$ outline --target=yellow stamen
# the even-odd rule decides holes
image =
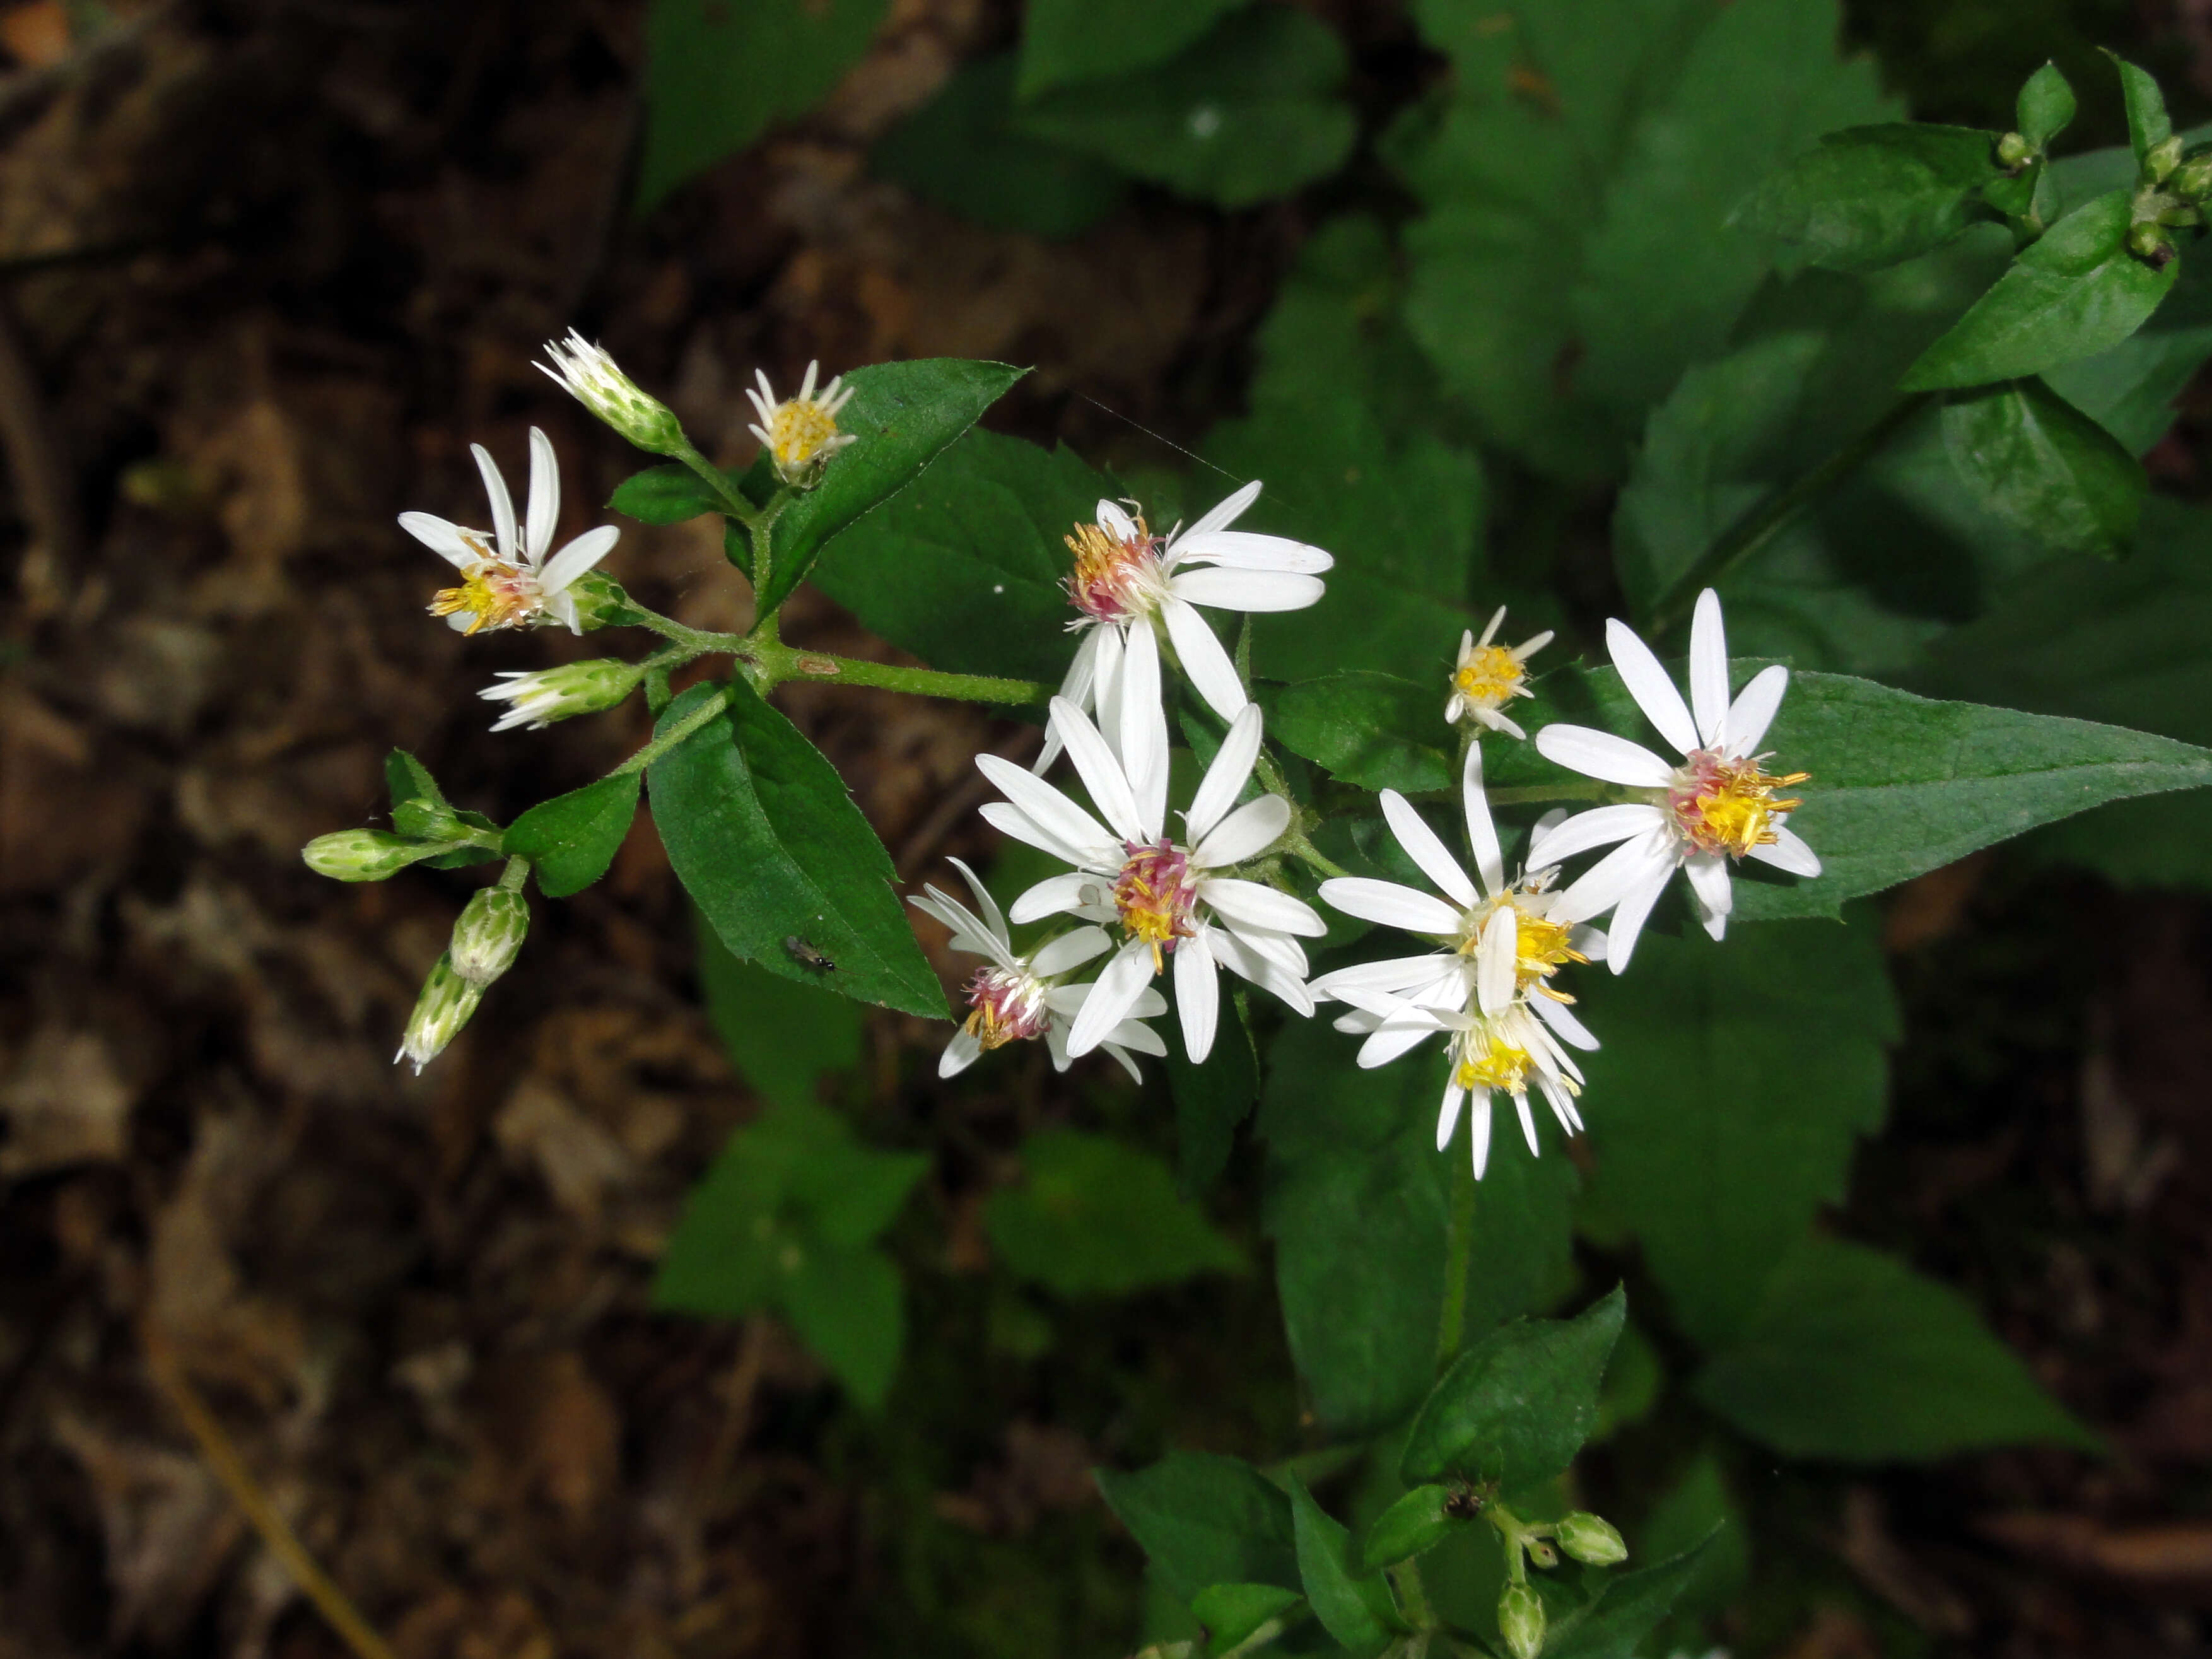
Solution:
[[[1754,761],[1722,763],[1699,780],[1687,801],[1677,805],[1677,813],[1692,840],[1708,850],[1742,857],[1759,845],[1772,844],[1778,838],[1771,821],[1800,807],[1801,799],[1775,797],[1776,790],[1806,781],[1811,775],[1802,772],[1777,776],[1765,774]]]
[[[769,426],[771,452],[779,471],[793,472],[809,465],[839,433],[835,416],[814,400],[787,399],[776,406]]]
[[[1526,674],[1525,666],[1505,647],[1492,645],[1476,647],[1452,677],[1455,688],[1472,702],[1495,708],[1511,697]]]

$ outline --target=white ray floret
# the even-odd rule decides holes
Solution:
[[[971,1066],[981,1054],[1012,1041],[1043,1037],[1056,1070],[1065,1072],[1073,1062],[1068,1046],[1069,1030],[1094,989],[1094,982],[1065,983],[1067,974],[1110,950],[1113,942],[1103,928],[1088,925],[1059,935],[1025,957],[1013,951],[1004,913],[966,863],[953,860],[976,901],[974,911],[933,884],[908,902],[950,928],[954,949],[983,957],[988,965],[974,973],[966,988],[971,1013],[941,1054],[939,1075],[948,1079]],[[1147,987],[1097,1043],[1139,1082],[1142,1078],[1132,1053],[1164,1055],[1164,1042],[1141,1021],[1165,1012],[1165,1000]]]
[[[1291,808],[1282,797],[1270,793],[1236,806],[1260,750],[1261,713],[1250,704],[1237,716],[1185,813],[1182,839],[1167,835],[1168,742],[1160,698],[1139,688],[1105,712],[1121,735],[1117,750],[1085,713],[1064,697],[1053,700],[1051,719],[1103,822],[1049,783],[998,757],[981,755],[977,764],[1008,798],[981,809],[994,827],[1073,866],[1023,893],[1011,909],[1017,924],[1060,912],[1118,927],[1124,937],[1071,1030],[1068,1052],[1079,1056],[1104,1039],[1172,958],[1178,1011],[1188,1058],[1202,1061],[1212,1046],[1218,1013],[1218,969],[1226,968],[1310,1015],[1313,1006],[1303,982],[1308,964],[1298,938],[1321,936],[1327,926],[1312,908],[1294,896],[1227,872],[1276,844],[1291,822]]]
[[[1445,711],[1446,720],[1455,723],[1463,718],[1520,739],[1526,737],[1522,729],[1502,712],[1513,698],[1534,695],[1526,684],[1528,659],[1553,639],[1553,630],[1545,629],[1510,648],[1492,642],[1507,611],[1502,605],[1494,613],[1479,639],[1469,630],[1463,632]]]
[[[836,418],[856,389],[842,386],[842,376],[834,378],[818,392],[815,390],[819,362],[810,361],[798,394],[789,399],[777,400],[764,371],[757,370],[757,388],[746,389],[760,420],[748,428],[767,449],[779,480],[800,488],[813,484],[836,452],[855,441],[857,434],[839,432]]]
[[[520,525],[502,474],[483,445],[471,445],[488,494],[495,529],[489,532],[464,528],[428,513],[410,512],[398,515],[403,528],[453,566],[463,576],[462,586],[440,591],[428,610],[465,633],[518,627],[550,618],[583,631],[571,586],[605,557],[618,539],[620,530],[609,525],[586,532],[548,556],[559,514],[560,487],[557,460],[544,432],[532,426],[529,434],[532,460],[526,511]]]
[[[1644,923],[1674,871],[1682,870],[1704,927],[1715,939],[1723,937],[1734,900],[1729,863],[1747,856],[1800,877],[1819,877],[1821,860],[1785,821],[1802,802],[1776,796],[1778,790],[1807,781],[1809,773],[1768,774],[1759,745],[1783,701],[1790,671],[1778,664],[1763,669],[1732,699],[1721,603],[1709,588],[1698,599],[1692,632],[1687,704],[1648,645],[1617,619],[1607,623],[1608,653],[1640,710],[1682,759],[1672,762],[1634,742],[1593,728],[1556,724],[1538,732],[1535,746],[1547,758],[1583,775],[1649,793],[1648,799],[1595,808],[1537,836],[1530,860],[1552,863],[1599,847],[1613,847],[1560,894],[1562,914],[1583,921],[1612,910],[1610,964],[1616,974],[1625,968]]]

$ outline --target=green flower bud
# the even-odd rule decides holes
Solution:
[[[455,972],[477,988],[487,987],[507,971],[519,954],[530,925],[529,906],[521,894],[501,886],[491,886],[478,890],[465,906],[453,929],[447,957]]]
[[[1539,1568],[1547,1570],[1554,1568],[1559,1565],[1559,1552],[1549,1540],[1536,1537],[1524,1539],[1524,1546],[1529,1563]]]
[[[427,977],[394,1061],[410,1060],[418,1076],[427,1063],[442,1051],[466,1024],[481,1000],[483,989],[457,973],[449,956],[441,957]]]
[[[678,456],[690,448],[678,418],[666,405],[640,389],[600,347],[586,341],[573,329],[566,341],[548,342],[545,348],[553,363],[537,365],[583,403],[590,411],[638,447],[659,454]]]
[[[1998,165],[2008,171],[2017,171],[2034,158],[2034,148],[2025,137],[2017,132],[2008,132],[2000,138],[1996,147],[1996,159]]]
[[[441,849],[434,844],[427,844],[406,836],[372,830],[358,829],[331,833],[313,839],[302,850],[302,858],[308,866],[320,875],[346,882],[384,881],[413,863]]]
[[[2173,228],[2192,228],[2203,223],[2203,215],[2197,207],[2184,204],[2166,208],[2158,214],[2156,222],[2162,227]]]
[[[2161,228],[2154,222],[2141,222],[2132,226],[2126,239],[2130,252],[2156,268],[2161,269],[2176,256],[2176,250]]]
[[[2203,151],[2186,157],[2177,168],[2166,183],[2174,193],[2194,201],[2200,201],[2212,194],[2212,151]]]
[[[2163,183],[2175,170],[2183,157],[2185,142],[2181,134],[2172,134],[2151,149],[2144,156],[2142,166],[2145,175],[2154,183]]]
[[[1574,1512],[1563,1518],[1554,1528],[1554,1535],[1559,1547],[1572,1559],[1590,1565],[1610,1566],[1626,1559],[1628,1551],[1620,1532],[1603,1518],[1588,1512]]]
[[[1501,1593],[1498,1611],[1500,1632],[1513,1659],[1538,1659],[1544,1640],[1547,1619],[1541,1601],[1534,1589],[1525,1583],[1508,1583]]]
[[[533,730],[573,716],[605,711],[618,706],[639,684],[644,672],[634,665],[612,659],[599,659],[538,671],[502,672],[496,677],[502,683],[480,691],[480,697],[510,705],[491,729],[495,732],[526,725]]]
[[[575,605],[580,628],[587,632],[604,628],[636,624],[644,617],[617,581],[596,568],[578,577],[565,591]]]

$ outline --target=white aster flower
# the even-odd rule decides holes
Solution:
[[[978,765],[1009,799],[984,805],[982,816],[1003,832],[1048,852],[1075,868],[1029,889],[1012,907],[1017,924],[1060,912],[1120,926],[1125,941],[1106,965],[1070,1033],[1069,1053],[1085,1054],[1119,1024],[1172,954],[1178,1010],[1188,1058],[1201,1062],[1212,1048],[1218,1021],[1217,966],[1224,966],[1308,1015],[1313,1008],[1303,982],[1307,963],[1297,938],[1325,933],[1326,923],[1304,902],[1261,884],[1219,873],[1260,854],[1279,840],[1292,817],[1288,801],[1269,793],[1231,811],[1254,767],[1261,741],[1261,713],[1250,705],[1237,718],[1185,813],[1184,840],[1167,836],[1168,735],[1155,682],[1121,699],[1121,744],[1111,748],[1088,716],[1065,697],[1053,700],[1052,720],[1108,828],[1054,787],[996,756],[979,756]]]
[[[1468,1094],[1478,1097],[1470,1121],[1472,1158],[1478,1178],[1486,1165],[1493,1090],[1511,1097],[1532,1155],[1539,1149],[1528,1093],[1532,1083],[1570,1133],[1582,1127],[1574,1103],[1583,1079],[1565,1047],[1593,1049],[1598,1045],[1550,981],[1563,963],[1604,958],[1606,936],[1565,920],[1550,885],[1553,870],[1541,867],[1507,884],[1500,844],[1484,796],[1480,747],[1468,750],[1462,784],[1467,828],[1480,889],[1406,799],[1393,790],[1381,793],[1385,817],[1401,848],[1445,896],[1381,879],[1342,877],[1322,884],[1322,900],[1349,915],[1412,932],[1442,947],[1428,954],[1360,964],[1322,975],[1309,987],[1316,999],[1345,1000],[1355,1011],[1337,1022],[1338,1029],[1366,1036],[1357,1062],[1364,1068],[1387,1064],[1438,1032],[1448,1033],[1452,1066],[1438,1119],[1437,1149],[1446,1147]]]
[[[1139,636],[1164,628],[1194,688],[1223,720],[1236,720],[1249,701],[1230,655],[1195,606],[1259,613],[1302,610],[1316,603],[1326,591],[1319,575],[1334,567],[1327,551],[1283,538],[1228,528],[1259,496],[1262,485],[1256,479],[1241,488],[1188,526],[1159,538],[1117,502],[1100,501],[1093,524],[1079,525],[1065,540],[1076,562],[1066,588],[1080,617],[1070,628],[1085,635],[1060,693],[1082,711],[1114,705],[1125,655]],[[1042,774],[1060,750],[1057,737],[1050,733],[1035,769]]]
[[[1538,732],[1535,746],[1547,758],[1584,775],[1649,793],[1649,800],[1607,805],[1577,814],[1535,839],[1530,860],[1551,863],[1594,848],[1620,843],[1560,894],[1561,912],[1579,921],[1612,910],[1610,965],[1617,974],[1626,967],[1639,933],[1674,869],[1683,870],[1706,932],[1721,939],[1733,903],[1729,861],[1749,856],[1799,877],[1818,877],[1822,866],[1816,854],[1784,821],[1802,802],[1777,797],[1776,791],[1806,781],[1810,774],[1768,775],[1757,749],[1785,694],[1790,672],[1779,664],[1764,668],[1730,701],[1729,664],[1720,600],[1707,588],[1696,604],[1691,643],[1687,706],[1649,646],[1617,619],[1607,623],[1608,653],[1640,710],[1683,758],[1674,763],[1627,739],[1591,728],[1556,724]]]
[[[778,477],[786,483],[804,488],[816,482],[835,453],[856,441],[856,434],[839,433],[836,418],[853,395],[854,388],[842,386],[842,376],[835,377],[817,393],[815,389],[819,362],[810,361],[799,392],[791,398],[777,401],[764,371],[757,370],[757,390],[748,388],[746,395],[753,403],[760,421],[749,428],[769,453]]]
[[[1070,1028],[1094,989],[1094,983],[1061,984],[1067,972],[1110,950],[1112,942],[1102,927],[1083,927],[1051,939],[1026,958],[1013,951],[1005,915],[969,866],[952,859],[975,897],[980,915],[933,884],[908,902],[950,928],[954,949],[984,957],[989,964],[972,975],[966,990],[972,1012],[941,1055],[938,1075],[949,1079],[973,1064],[981,1054],[1012,1041],[1044,1037],[1056,1070],[1065,1072],[1072,1062],[1068,1042]],[[1139,1082],[1142,1077],[1130,1051],[1164,1056],[1164,1042],[1141,1021],[1166,1011],[1165,999],[1147,987],[1098,1043]]]
[[[573,327],[565,341],[548,341],[544,348],[552,362],[536,365],[580,400],[593,414],[637,447],[653,453],[671,455],[681,453],[686,443],[680,422],[667,405],[642,391],[599,345],[586,341]]]
[[[570,586],[600,562],[616,544],[621,532],[611,525],[586,532],[547,558],[559,514],[560,482],[553,447],[540,428],[530,428],[532,461],[527,511],[519,532],[512,499],[496,464],[482,445],[471,445],[489,497],[494,532],[465,529],[430,514],[411,511],[399,515],[401,527],[453,565],[463,575],[463,586],[438,592],[428,610],[463,632],[509,629],[551,617],[580,635],[581,624]]]
[[[1506,614],[1506,606],[1499,606],[1478,640],[1470,629],[1463,632],[1445,712],[1446,721],[1455,723],[1464,717],[1519,739],[1526,737],[1522,728],[1502,712],[1512,698],[1534,696],[1525,684],[1527,659],[1553,639],[1553,630],[1544,630],[1511,648],[1492,643]]]
[[[635,665],[612,659],[598,659],[540,670],[505,672],[495,676],[501,683],[478,692],[479,697],[509,705],[490,730],[499,732],[526,725],[535,731],[560,720],[612,708],[626,699],[642,678],[644,671]]]

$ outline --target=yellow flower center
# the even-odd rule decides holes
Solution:
[[[1079,523],[1063,540],[1076,561],[1066,586],[1072,604],[1086,615],[1105,622],[1123,622],[1151,608],[1144,590],[1156,577],[1156,543],[1140,514],[1134,520],[1134,537],[1127,542],[1118,539],[1105,527],[1094,522]]]
[[[465,613],[472,618],[465,632],[471,635],[483,629],[517,627],[539,607],[535,581],[528,572],[495,558],[489,558],[465,574],[460,586],[437,591],[428,609],[431,615],[441,617]]]
[[[1453,676],[1454,687],[1471,702],[1495,708],[1510,698],[1526,674],[1525,666],[1505,647],[1492,645],[1477,647]]]
[[[1811,774],[1802,772],[1778,775],[1765,774],[1755,760],[1730,760],[1705,750],[1689,756],[1668,792],[1668,805],[1680,833],[1701,850],[1741,858],[1757,847],[1776,842],[1774,822],[1802,805],[1797,798],[1776,799],[1776,790],[1807,781]]]
[[[1528,1051],[1503,1039],[1484,1024],[1462,1035],[1458,1043],[1459,1056],[1454,1076],[1455,1086],[1469,1091],[1479,1089],[1518,1094],[1526,1092],[1526,1077],[1532,1060]]]
[[[1187,855],[1164,837],[1156,843],[1127,843],[1127,859],[1114,886],[1114,897],[1125,934],[1151,945],[1156,973],[1163,969],[1163,951],[1172,950],[1175,939],[1191,934],[1190,914],[1196,887],[1189,872]]]
[[[835,417],[814,400],[789,399],[777,405],[769,427],[772,454],[779,471],[788,473],[805,467],[839,433]]]
[[[1510,903],[1516,911],[1516,993],[1524,994],[1533,988],[1562,1003],[1575,1000],[1546,983],[1566,963],[1587,963],[1588,957],[1571,947],[1572,925],[1552,921],[1532,913],[1515,890],[1471,912],[1457,948],[1460,956],[1472,957],[1479,949],[1483,927],[1499,907]]]

